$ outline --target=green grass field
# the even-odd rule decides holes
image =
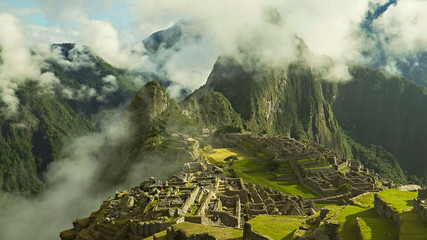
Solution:
[[[326,165],[328,166],[322,166],[316,167],[306,168],[310,170],[325,169],[330,168],[333,166],[331,165]]]
[[[316,197],[315,193],[299,184],[295,183],[295,181],[290,182],[282,181],[276,181],[274,173],[268,173],[263,171],[259,161],[256,157],[250,156],[238,150],[229,148],[221,148],[217,149],[214,149],[214,153],[209,154],[203,153],[208,160],[213,163],[222,164],[228,166],[228,164],[223,160],[227,157],[232,156],[238,156],[238,160],[234,162],[230,168],[234,170],[238,176],[242,178],[246,182],[250,182],[264,186],[270,186],[273,190],[277,190],[293,195],[300,195],[306,198],[311,198]]]
[[[353,200],[355,204],[361,207],[369,208],[370,207],[374,207],[374,194],[376,193],[368,193],[366,194],[360,195],[354,198]]]
[[[419,215],[414,211],[410,211],[406,212],[400,213],[401,225],[400,239],[411,240],[420,240],[427,239],[427,227],[426,223],[424,223]]]
[[[265,236],[269,237],[273,239],[284,240],[289,240],[293,238],[293,232],[299,228],[299,226],[309,217],[293,216],[283,216],[263,215],[259,215],[247,222],[251,225],[253,230]]]
[[[234,149],[228,148],[215,148],[214,150],[213,148],[213,153],[207,154],[205,152],[205,156],[208,157],[212,158],[214,161],[213,163],[227,163],[223,160],[227,157],[237,155],[239,160],[241,160],[250,158],[254,158],[249,156],[248,156],[240,151]]]
[[[368,239],[398,239],[398,233],[396,228],[393,224],[392,220],[387,218],[382,218],[378,216],[374,208],[365,208],[357,206],[348,205],[343,207],[341,211],[338,210],[336,214],[330,218],[335,221],[341,225],[338,231],[341,238],[347,240],[357,240],[356,218],[360,218],[365,221],[362,230],[362,234],[365,236],[375,236],[375,238],[365,238]],[[380,236],[382,238],[376,238]]]
[[[395,211],[399,212],[411,210],[413,207],[413,199],[417,197],[417,192],[402,191],[400,190],[393,189],[389,189],[382,192],[377,193],[383,200],[391,205]]]
[[[362,217],[360,218],[359,219],[359,224],[363,238],[364,239],[378,239],[391,240],[395,240],[399,239],[398,229],[394,226],[393,222],[389,219],[379,218]]]
[[[214,237],[219,240],[233,239],[237,240],[238,239],[242,239],[243,235],[243,231],[244,230],[240,229],[221,227],[216,227],[207,225],[203,225],[194,223],[187,222],[183,222],[175,225],[173,227],[176,231],[179,230],[184,232],[187,236],[191,235],[202,234],[209,234],[209,235]]]

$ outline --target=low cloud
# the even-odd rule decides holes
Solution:
[[[154,22],[155,26],[165,26],[182,18],[192,20],[192,24],[198,26],[194,32],[207,39],[201,44],[188,43],[187,49],[191,49],[193,53],[204,52],[199,57],[185,58],[185,51],[178,51],[174,57],[169,60],[170,67],[166,69],[171,80],[177,83],[172,86],[184,85],[182,79],[189,79],[186,87],[192,90],[201,86],[205,82],[197,80],[206,74],[195,74],[194,69],[207,69],[211,67],[219,54],[233,56],[251,71],[269,66],[285,66],[298,58],[298,50],[299,44],[295,37],[301,37],[316,54],[330,55],[338,63],[328,69],[327,75],[329,80],[347,80],[349,76],[345,62],[360,55],[353,47],[359,43],[353,39],[354,30],[363,18],[368,6],[368,1],[362,1],[355,4],[349,1],[344,1],[337,4],[337,8],[331,8],[327,1],[311,1],[303,4],[299,1],[290,1],[278,3],[274,1],[250,1],[243,4],[226,1],[215,1],[201,2],[188,0],[176,1],[172,4],[168,1],[130,1],[131,10],[140,27]],[[185,60],[176,64],[173,60],[178,59],[182,56]],[[207,53],[206,49],[216,49]],[[186,66],[181,66],[184,61]],[[348,5],[354,5],[350,9]],[[203,58],[207,60],[199,62]]]
[[[15,116],[18,110],[19,100],[15,93],[19,85],[28,80],[38,81],[44,88],[48,90],[55,84],[59,82],[57,78],[51,73],[47,72],[42,74],[41,69],[43,64],[38,57],[32,54],[28,46],[24,32],[24,29],[21,27],[19,19],[8,13],[2,12],[0,15],[0,24],[3,28],[0,28],[0,58],[2,62],[0,66],[0,98],[5,103],[5,107],[1,110],[3,115],[7,117]]]
[[[182,165],[169,161],[156,159],[150,163],[144,162],[135,163],[129,167],[130,171],[124,182],[114,186],[110,184],[107,188],[102,181],[108,177],[103,178],[98,175],[108,164],[107,158],[115,148],[124,142],[128,142],[133,128],[129,121],[125,118],[123,111],[119,110],[107,120],[103,121],[100,132],[78,137],[65,145],[62,154],[63,158],[51,164],[45,174],[47,186],[46,190],[33,199],[29,199],[11,195],[6,193],[0,194],[0,208],[2,212],[0,216],[0,239],[19,239],[50,240],[58,239],[60,231],[72,228],[72,220],[87,217],[93,211],[97,210],[105,199],[114,195],[116,190],[121,191],[132,187],[152,176],[164,179],[179,170]],[[112,81],[113,77],[105,77],[106,81]]]
[[[90,101],[91,99],[95,99],[99,102],[104,102],[108,101],[108,95],[118,90],[119,89],[116,77],[112,75],[108,75],[102,78],[103,85],[100,91],[98,91],[95,89],[86,85],[81,85],[79,89],[68,88],[66,87],[62,89],[62,95],[67,99],[82,101]]]

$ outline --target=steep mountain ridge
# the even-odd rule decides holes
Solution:
[[[219,93],[210,93],[198,101],[192,99],[181,107],[168,94],[165,88],[155,81],[149,81],[136,93],[129,106],[123,120],[123,126],[127,129],[117,145],[106,146],[102,156],[104,164],[98,174],[100,183],[107,187],[123,184],[131,171],[138,171],[143,172],[147,171],[151,173],[159,170],[163,171],[156,174],[166,177],[178,170],[184,162],[192,161],[198,158],[199,153],[193,149],[190,136],[198,136],[202,128],[220,129],[226,126],[233,126],[242,127],[242,122],[240,117],[232,108],[228,100]],[[168,168],[164,168],[166,164]]]
[[[231,57],[222,57],[217,62],[206,84],[194,92],[193,97],[200,97],[209,92],[214,91],[220,92],[228,99],[235,110],[242,115],[248,129],[257,132],[264,132],[274,134],[280,134],[297,138],[311,138],[334,149],[340,153],[348,154],[348,149],[342,144],[343,140],[341,134],[340,127],[333,114],[330,102],[335,90],[334,86],[326,84],[320,80],[320,76],[302,63],[295,63],[286,68],[276,68],[266,67],[260,71],[248,72]]]
[[[30,195],[40,192],[44,186],[44,174],[49,164],[59,158],[64,145],[74,136],[82,135],[91,131],[97,131],[97,120],[96,115],[116,108],[127,101],[134,91],[133,86],[120,70],[113,67],[91,52],[87,47],[83,47],[72,44],[56,44],[51,47],[53,51],[58,51],[62,53],[54,58],[50,57],[46,58],[41,72],[52,72],[59,81],[58,85],[54,84],[51,92],[47,91],[36,81],[30,79],[16,89],[16,95],[19,100],[19,106],[17,116],[10,118],[0,117],[1,132],[0,139],[0,190],[9,192],[16,191],[25,192]],[[0,102],[0,107],[5,103]]]
[[[340,84],[336,101],[334,105],[334,111],[342,126],[358,141],[365,144],[373,144],[382,146],[397,157],[406,170],[419,176],[426,176],[427,162],[424,161],[426,154],[424,147],[426,143],[427,128],[424,121],[427,117],[427,90],[423,87],[418,86],[406,79],[396,76],[390,76],[382,72],[372,70],[358,66],[354,66],[351,70],[354,80],[344,84]]]
[[[311,139],[333,149],[343,156],[360,158],[368,165],[384,176],[392,178],[401,182],[407,182],[399,165],[408,163],[402,155],[397,153],[395,147],[388,147],[385,142],[387,138],[387,133],[383,133],[386,137],[376,141],[360,138],[356,133],[374,133],[380,131],[397,132],[406,130],[383,129],[387,124],[380,125],[382,121],[387,121],[382,117],[377,116],[378,124],[369,126],[368,109],[372,106],[365,100],[370,98],[361,96],[363,103],[356,106],[366,106],[366,110],[353,107],[347,108],[347,101],[352,101],[352,97],[359,98],[353,94],[346,94],[353,90],[353,84],[357,84],[359,93],[368,93],[375,82],[381,86],[381,78],[372,80],[370,84],[364,85],[365,77],[353,69],[367,72],[372,75],[386,76],[382,72],[361,67],[354,67],[350,72],[353,78],[349,83],[341,83],[330,81],[322,75],[321,70],[312,67],[304,61],[292,63],[286,68],[271,68],[266,67],[252,72],[244,69],[251,69],[243,66],[232,58],[223,56],[219,58],[206,84],[194,92],[190,97],[199,98],[212,91],[220,92],[229,99],[232,106],[241,116],[247,129],[251,131],[285,135],[300,139]],[[366,117],[364,122],[357,122],[357,127],[352,129],[364,129],[354,132],[346,122],[347,117],[351,120],[357,119],[354,115]],[[414,91],[424,92],[423,88],[405,80],[404,84]],[[394,101],[385,100],[375,106],[381,108],[381,103],[390,112],[395,106],[387,104]],[[396,114],[405,112],[401,109],[394,110]],[[411,101],[407,100],[402,106],[406,104],[411,105]],[[367,147],[371,144],[384,147]],[[399,163],[395,157],[389,151],[399,157]],[[411,167],[405,166],[405,170],[410,171]],[[391,92],[396,86],[389,86]],[[410,174],[420,174],[411,170]],[[421,115],[417,119],[424,119]],[[372,127],[378,128],[374,132]],[[420,141],[423,135],[419,134]],[[392,97],[398,97],[392,93]],[[390,125],[399,126],[394,123]],[[353,105],[359,100],[355,100]],[[365,145],[360,145],[359,141]]]

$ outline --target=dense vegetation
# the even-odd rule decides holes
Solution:
[[[389,77],[378,71],[360,67],[353,68],[351,72],[355,79],[347,84],[341,84],[326,81],[316,69],[310,69],[304,62],[292,64],[286,69],[278,67],[266,67],[256,71],[246,71],[249,67],[228,57],[221,57],[217,62],[205,86],[197,90],[191,96],[200,99],[208,93],[214,91],[221,92],[230,102],[232,106],[242,117],[246,130],[264,133],[287,135],[299,139],[311,139],[333,149],[344,157],[360,159],[366,166],[374,170],[384,177],[395,180],[401,183],[406,183],[407,179],[400,165],[410,156],[398,155],[395,146],[388,148],[386,142],[393,141],[396,145],[401,140],[397,135],[405,136],[405,127],[411,128],[410,133],[417,136],[418,144],[423,143],[422,134],[416,131],[413,125],[406,126],[398,115],[421,107],[413,107],[410,99],[400,104],[403,109],[393,110],[396,106],[388,103],[399,101],[396,95],[401,91],[396,89],[395,85],[384,80]],[[424,89],[400,78],[398,79],[413,91],[421,93]],[[392,84],[386,89],[377,89],[378,93],[368,93],[373,86],[381,87],[381,84]],[[420,121],[425,118],[414,113],[412,121]],[[369,97],[378,99],[378,105],[369,103]],[[390,101],[384,100],[381,94],[389,94]],[[406,149],[413,147],[410,142],[405,142]],[[387,119],[391,112],[396,115],[392,119]],[[410,166],[405,165],[405,171],[412,171]],[[382,136],[381,140],[374,141],[367,136],[377,139]],[[368,80],[363,73],[372,75]],[[370,81],[369,84],[359,83],[364,81]],[[377,122],[370,124],[373,117]],[[354,96],[358,91],[361,96]],[[395,131],[392,126],[400,128]],[[422,151],[422,147],[418,147],[418,151]],[[415,165],[415,160],[410,163]],[[391,128],[385,129],[386,125]]]
[[[20,191],[30,195],[40,192],[44,188],[45,172],[48,165],[53,161],[60,159],[63,146],[73,137],[97,130],[96,121],[96,115],[105,110],[115,108],[126,101],[132,95],[133,87],[120,71],[93,54],[87,49],[74,50],[74,54],[82,54],[89,59],[91,64],[77,68],[68,68],[53,60],[46,60],[46,67],[42,70],[52,72],[60,80],[60,84],[54,85],[52,92],[47,91],[35,81],[30,79],[18,87],[16,94],[19,100],[19,106],[17,115],[11,118],[0,117],[1,134],[0,139],[0,191]],[[114,76],[117,82],[117,89],[105,95],[106,101],[97,101],[96,96],[80,99],[73,96],[67,96],[63,94],[64,89],[70,89],[77,91],[86,86],[95,89],[99,95],[106,83],[102,79],[109,75]],[[74,65],[73,59],[68,58],[69,52],[73,50],[75,44],[54,45],[52,48],[60,48],[63,53],[64,60]],[[0,107],[5,103],[0,102]]]
[[[393,154],[399,162],[402,167],[410,174],[415,174],[421,178],[425,177],[427,166],[427,162],[424,161],[426,154],[424,147],[427,141],[425,137],[427,132],[427,128],[425,121],[427,114],[427,93],[425,88],[418,86],[403,78],[394,76],[389,76],[382,72],[356,66],[350,70],[355,79],[347,83],[339,85],[339,89],[334,107],[334,111],[341,124],[355,140],[365,145],[376,145]]]

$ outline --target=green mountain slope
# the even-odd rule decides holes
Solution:
[[[373,81],[368,84],[361,82],[363,77],[355,71],[351,71],[355,79],[347,84],[340,84],[326,80],[319,69],[312,68],[304,61],[292,63],[287,67],[265,67],[248,72],[249,67],[236,61],[230,57],[220,57],[217,62],[206,84],[194,92],[191,97],[200,98],[213,91],[221,92],[230,102],[233,108],[242,116],[246,128],[251,131],[285,135],[300,139],[311,139],[333,149],[342,155],[361,159],[363,163],[378,172],[384,177],[405,183],[406,178],[399,164],[406,163],[402,155],[396,154],[398,160],[392,155],[397,153],[387,146],[385,139],[374,141],[368,141],[361,139],[357,134],[369,133],[376,136],[378,131],[387,131],[391,134],[397,134],[392,128],[384,129],[389,123],[381,124],[388,119],[380,116],[387,116],[386,112],[404,113],[404,109],[398,109],[386,99],[369,91],[372,87]],[[377,116],[377,126],[370,124],[370,118],[361,107],[374,107],[381,108],[382,104],[387,109],[380,113],[374,112]],[[378,99],[378,105],[370,104],[367,96],[362,94],[366,94]],[[424,92],[422,88],[406,81],[413,91]],[[372,75],[381,74],[374,70],[363,68],[364,71]],[[411,106],[411,99],[400,103],[403,106]],[[347,117],[352,122],[357,125],[349,125],[346,121]],[[358,110],[352,107],[361,100]],[[396,91],[396,86],[391,86],[389,91]],[[423,117],[420,115],[415,118],[422,122]],[[360,116],[364,118],[364,122],[359,121]],[[357,91],[352,91],[357,83]],[[380,77],[373,77],[380,82]],[[356,100],[352,103],[347,103],[353,99]],[[362,95],[356,97],[357,92]],[[405,166],[405,170],[411,169]],[[397,131],[407,131],[401,129]],[[400,100],[396,99],[391,102]]]
[[[246,67],[241,65],[232,58],[222,57],[217,62],[206,84],[195,92],[192,96],[197,98],[202,96],[208,92],[215,91],[221,92],[230,102],[236,112],[240,113],[246,124],[247,129],[251,131],[285,135],[301,139],[310,138],[315,140],[344,154],[349,154],[348,146],[342,145],[345,141],[340,127],[334,116],[331,107],[331,100],[335,90],[335,86],[321,81],[317,73],[311,70],[302,63],[295,63],[286,68],[274,67],[266,67],[261,70],[251,72],[245,71]]]
[[[195,122],[201,125],[205,125],[209,127],[220,128],[224,126],[230,126],[243,127],[243,122],[239,114],[236,113],[227,98],[224,97],[224,95],[218,92],[210,92],[197,100],[191,97],[187,100],[184,101],[180,104],[186,109],[186,114],[190,116]]]
[[[129,80],[125,78],[121,71],[113,67],[92,53],[87,48],[77,49],[74,44],[64,44],[51,46],[62,51],[62,59],[46,59],[45,66],[42,72],[50,71],[59,79],[60,83],[53,86],[52,92],[48,92],[35,81],[29,79],[17,89],[16,94],[20,102],[18,113],[15,117],[11,118],[0,117],[1,134],[0,139],[0,191],[18,191],[25,192],[30,195],[38,193],[44,186],[44,173],[50,163],[60,158],[60,154],[63,147],[71,137],[81,135],[90,131],[96,131],[96,115],[105,110],[115,108],[126,101],[135,92]],[[106,77],[113,79],[109,82],[104,81]],[[85,64],[78,65],[77,63],[84,60]],[[88,89],[94,94],[86,94]],[[75,55],[72,59],[70,51]],[[0,102],[0,107],[5,103]]]
[[[220,93],[210,93],[199,100],[191,99],[180,106],[168,94],[165,88],[155,81],[150,81],[139,90],[130,103],[123,121],[127,129],[123,138],[119,140],[117,145],[106,147],[104,154],[104,163],[98,175],[102,184],[107,188],[113,185],[124,184],[130,172],[140,169],[140,173],[148,170],[152,174],[159,169],[163,170],[157,176],[167,176],[179,170],[183,163],[198,159],[199,153],[193,149],[192,142],[184,136],[198,136],[202,128],[208,127],[218,129],[228,126],[242,127],[242,121],[239,115],[233,110],[229,101]],[[169,168],[164,168],[165,164]]]
[[[402,166],[411,173],[415,173],[419,176],[426,176],[427,163],[425,159],[427,155],[424,148],[427,143],[427,128],[425,120],[427,117],[427,92],[425,88],[418,86],[403,78],[394,76],[390,76],[380,72],[361,67],[354,67],[350,70],[355,79],[346,84],[339,84],[339,93],[333,109],[341,123],[357,141],[366,144],[371,144],[383,146],[388,151],[394,154],[399,160]]]

